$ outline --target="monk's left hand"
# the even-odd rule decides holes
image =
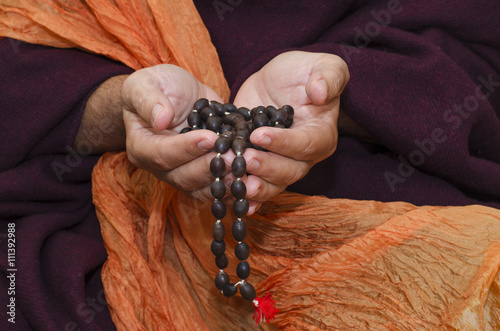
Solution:
[[[237,93],[234,101],[235,105],[250,108],[262,105],[273,105],[278,108],[286,104],[290,105],[295,109],[294,122],[290,129],[263,127],[257,129],[250,135],[251,142],[269,151],[265,152],[248,148],[244,155],[246,160],[248,177],[246,178],[247,194],[250,203],[250,213],[254,212],[261,203],[285,190],[287,186],[304,177],[314,164],[332,155],[336,149],[338,137],[337,123],[339,114],[340,96],[350,77],[347,65],[340,57],[331,54],[293,51],[278,55],[260,70],[248,78]]]

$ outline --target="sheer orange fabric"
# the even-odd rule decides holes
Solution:
[[[138,69],[162,63],[169,63],[178,65],[189,71],[202,82],[213,88],[223,99],[227,100],[229,92],[216,51],[211,42],[210,36],[191,0],[66,0],[62,1],[52,0],[31,1],[27,0],[0,0],[0,36],[13,38],[31,43],[57,47],[77,47],[90,52],[103,55],[122,62],[134,69]]]
[[[272,292],[279,313],[272,324],[259,323],[261,328],[291,330],[421,330],[439,330],[446,329],[469,330],[500,330],[500,276],[500,211],[482,206],[454,207],[417,207],[403,202],[387,203],[368,201],[337,200],[285,193],[265,204],[257,214],[246,219],[249,231],[246,239],[252,251],[249,261],[253,270],[249,281],[255,285],[259,296]],[[252,305],[238,296],[227,299],[215,288],[213,279],[217,271],[210,248],[213,220],[209,203],[196,202],[144,171],[135,169],[127,160],[125,154],[105,155],[94,170],[94,197],[109,257],[103,273],[106,295],[118,330],[243,330],[256,328],[252,316]],[[236,257],[232,253],[236,242],[226,239],[230,264],[226,271],[235,279]],[[223,221],[228,230],[234,217],[228,215]]]

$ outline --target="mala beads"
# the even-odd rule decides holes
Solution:
[[[243,218],[249,211],[249,203],[246,197],[246,186],[242,178],[246,173],[246,163],[243,155],[247,148],[263,149],[252,144],[249,139],[250,135],[254,129],[265,126],[271,126],[279,128],[288,128],[293,124],[294,109],[288,105],[278,108],[271,106],[259,106],[250,110],[244,107],[238,108],[230,103],[223,104],[202,98],[197,101],[187,119],[189,126],[183,129],[181,134],[192,130],[207,129],[217,133],[220,137],[216,140],[214,148],[217,154],[210,163],[210,171],[215,179],[211,186],[211,193],[214,198],[211,207],[211,211],[216,220],[212,230],[213,240],[211,246],[211,250],[215,257],[215,262],[220,271],[215,278],[215,286],[227,297],[231,297],[239,291],[242,297],[252,302],[257,310],[254,317],[257,321],[273,318],[277,311],[273,307],[274,302],[269,295],[263,298],[256,298],[255,287],[245,280],[250,276],[251,268],[247,260],[250,254],[250,247],[244,242],[247,232],[247,228]],[[224,240],[226,232],[225,227],[221,220],[227,215],[227,208],[223,200],[226,195],[226,187],[221,178],[225,171],[225,162],[222,157],[230,148],[236,155],[232,163],[232,173],[236,179],[232,183],[230,189],[231,193],[234,198],[233,211],[237,219],[233,222],[231,231],[233,237],[237,242],[235,249],[235,255],[240,261],[235,272],[240,279],[237,283],[231,283],[229,276],[224,270],[228,265],[228,259],[225,253],[226,245]]]

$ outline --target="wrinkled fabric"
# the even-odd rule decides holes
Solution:
[[[252,249],[248,261],[253,271],[247,281],[256,285],[257,295],[272,294],[279,312],[273,323],[279,330],[335,330],[358,329],[385,330],[446,329],[469,330],[500,329],[499,293],[500,243],[500,210],[482,206],[452,207],[419,207],[403,202],[386,203],[312,197],[291,193],[284,193],[264,204],[257,214],[245,218],[248,228],[246,241]],[[123,153],[103,156],[93,172],[93,193],[108,257],[103,273],[108,303],[118,330],[244,330],[254,328],[251,303],[239,297],[225,298],[215,287],[213,280],[218,271],[211,250],[213,218],[209,203],[196,202],[145,171],[135,169]],[[235,271],[238,261],[233,253],[236,242],[226,237],[226,253],[231,263],[225,270],[233,281],[237,278]],[[222,220],[226,229],[230,229],[235,216],[231,213]]]
[[[3,0],[0,3],[0,36],[5,36],[31,43],[40,44],[56,47],[76,47],[92,53],[103,55],[121,62],[134,69],[138,69],[164,63],[179,65],[190,72],[202,82],[210,86],[223,97],[228,98],[227,84],[222,72],[216,51],[210,41],[210,37],[192,1],[148,1],[144,0],[124,1],[90,0],[86,1],[72,0],[61,2],[46,0],[36,2]]]

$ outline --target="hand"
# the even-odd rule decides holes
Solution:
[[[215,153],[206,153],[212,150],[217,136],[214,132],[207,130],[198,130],[179,135],[180,130],[187,126],[186,118],[192,110],[193,104],[200,98],[205,98],[222,102],[221,97],[210,88],[200,82],[188,72],[178,66],[164,64],[139,70],[128,77],[125,81],[122,89],[123,115],[126,131],[126,147],[129,160],[135,165],[151,172],[158,178],[165,181],[178,189],[189,193],[196,198],[203,198],[208,199],[210,195],[210,185],[213,180],[209,168],[209,164]]]
[[[235,105],[250,108],[261,105],[273,105],[279,107],[289,103],[295,110],[294,123],[290,129],[282,129],[270,127],[263,127],[254,131],[250,137],[251,142],[271,152],[264,152],[253,149],[247,150],[244,155],[247,165],[247,197],[251,202],[250,213],[254,212],[263,202],[285,190],[287,186],[303,178],[314,164],[332,155],[336,148],[338,136],[337,123],[339,113],[340,95],[349,80],[347,64],[339,57],[331,54],[293,51],[278,55],[260,70],[247,79],[238,92],[234,101]]]

